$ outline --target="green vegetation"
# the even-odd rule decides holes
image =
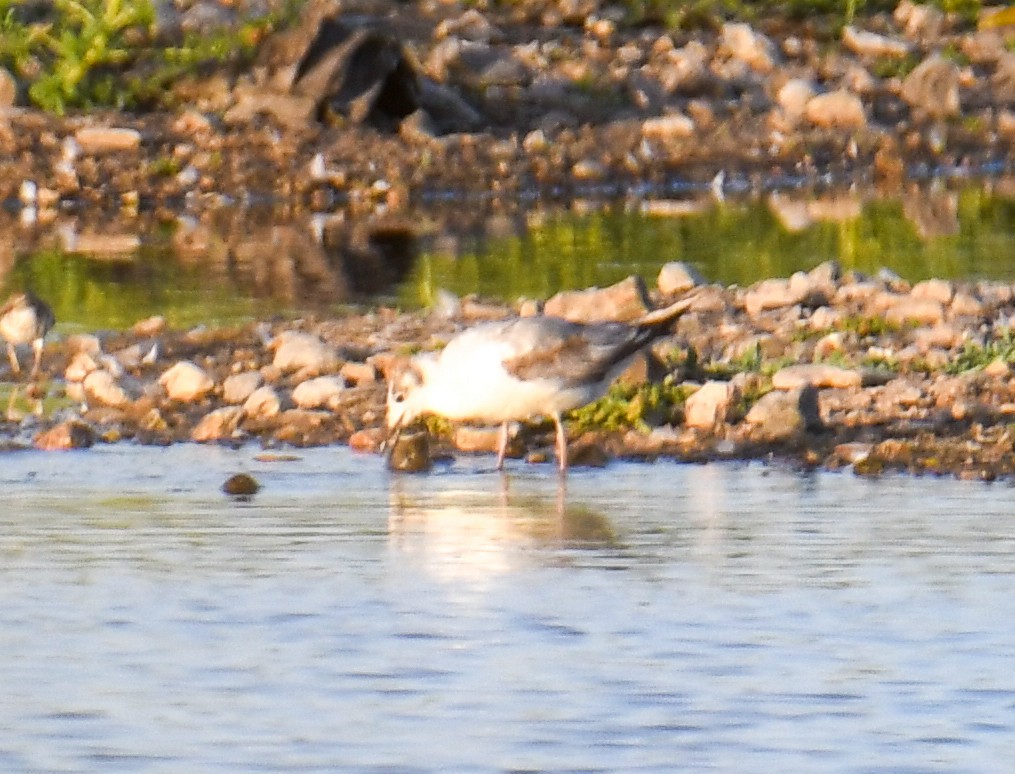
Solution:
[[[1015,363],[1015,332],[1009,329],[1005,331],[998,339],[981,344],[970,342],[966,342],[962,351],[951,360],[945,369],[948,374],[959,374],[981,369],[999,359],[1007,363]]]
[[[653,426],[658,426],[671,421],[675,409],[684,403],[693,390],[686,386],[674,383],[673,378],[667,377],[663,382],[643,384],[637,387],[621,384],[614,385],[607,394],[597,401],[569,413],[568,418],[573,432],[580,433],[589,430],[604,430],[613,431],[636,429],[646,433]]]
[[[165,98],[165,86],[181,75],[197,72],[203,65],[249,61],[257,44],[266,31],[293,17],[298,2],[291,0],[284,12],[245,22],[237,28],[198,35],[189,33],[179,45],[170,45],[156,36],[154,4],[149,0],[52,0],[51,7],[40,20],[33,17],[34,10],[21,0],[0,0],[0,63],[30,82],[29,97],[35,105],[60,115],[68,109],[102,105],[124,109],[159,103]]]

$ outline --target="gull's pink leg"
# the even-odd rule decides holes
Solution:
[[[503,469],[508,441],[508,424],[505,420],[502,424],[500,428],[498,444],[498,452],[496,469],[501,470]]]
[[[568,466],[567,439],[566,435],[559,413],[555,412],[551,416],[554,422],[556,429],[556,449],[559,469],[561,473],[566,473]]]

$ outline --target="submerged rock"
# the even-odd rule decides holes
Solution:
[[[59,424],[36,435],[34,442],[35,447],[44,451],[79,449],[91,447],[95,442],[95,433],[89,425],[77,420],[71,420]]]
[[[400,472],[424,472],[430,469],[433,463],[430,450],[429,435],[424,431],[411,434],[402,434],[390,451],[387,462],[389,469]]]
[[[231,496],[244,497],[248,497],[257,493],[260,489],[260,485],[254,477],[246,473],[239,473],[229,477],[222,485],[222,491]]]

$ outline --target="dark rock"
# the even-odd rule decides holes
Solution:
[[[248,497],[257,493],[260,489],[260,485],[254,477],[245,473],[240,473],[232,476],[227,479],[222,486],[222,491],[231,496],[242,497]]]
[[[394,471],[403,472],[426,472],[432,467],[432,459],[430,449],[429,436],[425,431],[411,434],[402,434],[391,449],[387,461],[388,468]]]
[[[34,440],[35,447],[45,451],[78,449],[91,447],[95,441],[95,434],[91,427],[80,421],[70,420],[72,421],[63,422],[37,435]]]

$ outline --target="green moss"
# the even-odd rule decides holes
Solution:
[[[677,383],[668,376],[663,382],[646,384],[635,387],[619,384],[613,386],[605,396],[588,405],[570,412],[567,417],[574,433],[579,433],[589,430],[601,430],[614,431],[635,429],[646,432],[653,426],[659,426],[672,420],[676,408],[682,405],[694,389]]]

